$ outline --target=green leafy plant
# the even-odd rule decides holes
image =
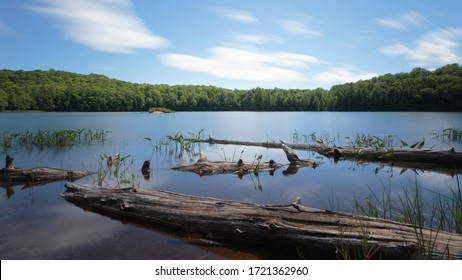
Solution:
[[[96,173],[96,177],[95,182],[98,186],[105,187],[114,187],[118,188],[123,187],[130,187],[134,188],[139,187],[140,183],[138,177],[135,173],[133,167],[134,161],[132,157],[129,163],[130,155],[120,157],[120,155],[116,154],[113,156],[104,155],[98,155],[96,156],[98,163],[98,169]]]

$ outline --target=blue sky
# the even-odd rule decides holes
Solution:
[[[319,87],[329,89],[332,85],[355,81],[389,73],[407,72],[416,67],[432,69],[451,63],[462,63],[462,1],[456,0],[441,1],[419,0],[321,0],[225,0],[219,1],[205,0],[0,0],[0,69],[44,70],[55,69],[85,74],[96,73],[113,78],[139,83],[213,85],[232,89],[267,88],[296,88],[311,89]]]

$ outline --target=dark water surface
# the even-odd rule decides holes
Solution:
[[[0,113],[0,134],[52,129],[102,129],[110,131],[104,143],[82,144],[61,148],[32,148],[14,147],[0,152],[2,160],[8,154],[13,156],[17,167],[49,166],[57,168],[99,170],[99,155],[120,153],[122,157],[129,155],[126,166],[133,166],[133,171],[127,170],[127,177],[135,177],[135,183],[144,189],[161,189],[189,194],[258,203],[287,204],[299,197],[305,206],[350,212],[354,212],[354,199],[361,201],[372,193],[379,194],[389,188],[392,197],[398,197],[406,188],[418,185],[425,189],[421,197],[430,202],[436,193],[447,193],[457,185],[457,177],[426,171],[406,171],[399,168],[346,161],[335,163],[312,152],[297,151],[299,157],[320,159],[324,163],[316,169],[302,168],[293,176],[284,176],[281,169],[274,174],[246,175],[242,179],[235,175],[203,176],[175,171],[171,167],[196,161],[199,152],[205,153],[210,160],[238,160],[253,161],[261,155],[263,161],[273,160],[286,164],[287,160],[282,150],[253,147],[200,144],[179,156],[177,150],[158,143],[167,136],[179,133],[186,136],[200,132],[206,137],[210,134],[219,139],[258,141],[277,141],[282,138],[289,142],[304,142],[310,139],[310,134],[316,133],[317,137],[335,138],[337,145],[348,144],[348,138],[357,133],[369,134],[388,139],[389,145],[400,146],[400,139],[411,144],[425,139],[425,147],[454,148],[461,151],[461,143],[441,137],[442,129],[462,127],[462,113],[342,112],[181,112],[173,114],[116,113]],[[11,186],[3,185],[0,189],[0,259],[216,259],[279,258],[280,256],[268,254],[259,255],[241,248],[230,248],[215,246],[198,246],[195,239],[182,233],[116,219],[78,207],[62,199],[59,194],[64,191],[64,181],[27,187],[22,185]],[[139,171],[144,160],[150,160],[152,168],[149,180],[145,179]],[[84,183],[96,183],[96,175],[79,180]],[[116,184],[113,177],[108,183]]]

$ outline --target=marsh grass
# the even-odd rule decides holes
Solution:
[[[110,131],[99,129],[95,130],[85,129],[72,130],[68,128],[63,130],[38,130],[34,132],[27,131],[22,133],[13,133],[3,132],[0,136],[0,145],[5,150],[6,150],[20,146],[21,147],[32,148],[37,147],[41,149],[46,148],[50,148],[71,146],[78,143],[91,143],[96,142],[103,143],[106,141],[107,135]]]
[[[121,157],[117,154],[113,156],[109,156],[105,154],[103,155],[97,155],[98,169],[96,173],[96,177],[93,177],[94,183],[101,187],[111,187],[120,188],[125,187],[138,188],[140,185],[139,177],[135,173],[133,168],[134,162],[133,158],[129,155]]]
[[[159,153],[167,156],[171,158],[177,158],[182,162],[186,156],[191,161],[199,156],[201,151],[201,143],[202,135],[204,130],[203,129],[196,133],[188,133],[186,136],[178,132],[178,133],[172,135],[168,135],[162,138],[155,140],[149,137],[143,138],[148,141],[152,148],[153,152]]]
[[[461,143],[462,141],[462,128],[456,128],[452,127],[454,128],[447,128],[441,129],[435,132],[430,133],[434,138],[439,139],[444,142],[456,142]]]
[[[403,187],[402,193],[393,199],[392,195],[391,188],[382,186],[383,190],[380,195],[370,190],[370,195],[361,202],[356,196],[354,199],[354,211],[357,215],[371,217],[387,219],[409,224],[413,226],[417,242],[418,253],[417,258],[422,259],[432,259],[438,234],[442,230],[461,234],[462,226],[462,192],[458,177],[456,176],[457,187],[449,187],[449,194],[428,190],[417,184],[411,187]],[[434,196],[433,201],[427,202],[428,198],[423,199],[422,191],[430,191]],[[337,249],[341,252],[341,256],[345,255],[345,245],[339,245]],[[429,237],[424,238],[424,229],[432,229]],[[340,235],[339,239],[341,242],[342,238]]]
[[[353,132],[352,136],[341,137],[339,133],[335,136],[331,136],[326,132],[318,133],[314,132],[309,134],[301,134],[296,130],[292,135],[292,139],[294,143],[303,142],[307,144],[315,144],[323,146],[331,146],[335,147],[344,145],[355,148],[374,148],[377,150],[381,148],[391,148],[395,147],[395,139],[396,135],[392,134],[384,134],[380,136],[357,132]],[[424,138],[413,143],[409,143],[399,138],[399,147],[415,149],[422,149],[426,143]],[[459,140],[462,138],[462,131],[461,129]],[[453,132],[451,135],[455,135]]]

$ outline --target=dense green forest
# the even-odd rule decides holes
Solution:
[[[146,111],[152,107],[165,107],[178,111],[227,111],[231,110],[242,111],[394,111],[462,111],[462,65],[452,64],[432,71],[417,67],[408,73],[388,74],[366,80],[334,86],[330,89],[270,89],[256,88],[248,90],[233,90],[212,86],[149,84],[139,84],[122,81],[95,74],[85,75],[53,70],[45,71],[24,71],[0,70],[0,110],[86,111]]]

